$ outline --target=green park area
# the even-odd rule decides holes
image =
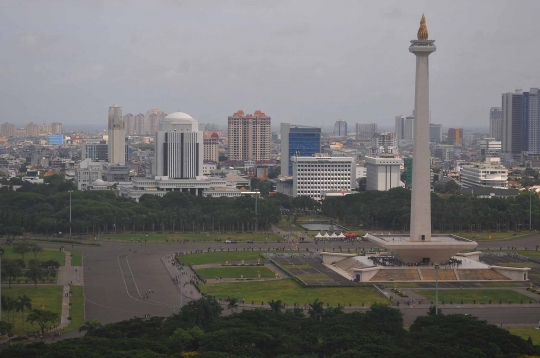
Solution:
[[[219,239],[223,243],[227,240],[246,241],[250,240],[257,242],[276,242],[282,240],[281,236],[271,233],[264,232],[254,233],[243,233],[237,232],[219,233],[206,232],[208,233],[167,233],[169,234],[156,233],[140,234],[142,233],[132,234],[104,234],[98,237],[97,240],[102,242],[111,241],[134,242],[146,240],[148,242],[168,242],[188,240],[193,241],[214,242]]]
[[[81,286],[71,286],[72,294],[70,298],[70,312],[69,317],[71,317],[70,324],[62,331],[66,332],[78,329],[78,328],[84,324],[84,309],[83,302],[84,304],[83,287]]]
[[[51,285],[49,286],[39,286],[35,288],[30,285],[23,286],[13,286],[8,289],[6,285],[2,287],[2,296],[9,296],[15,299],[24,295],[28,296],[31,300],[32,309],[44,309],[58,314],[58,320],[53,324],[56,326],[60,324],[62,304],[63,287]],[[2,312],[2,319],[11,323],[14,324],[14,333],[16,335],[29,332],[39,331],[40,327],[36,324],[32,325],[25,320],[30,310],[25,310],[24,315],[24,328],[23,326],[22,313],[15,311],[8,311],[4,309]]]
[[[72,254],[71,266],[82,266],[82,255],[80,251],[76,251],[70,250],[71,256]]]
[[[36,259],[41,262],[45,262],[50,260],[54,260],[60,263],[62,267],[65,263],[65,256],[64,252],[57,250],[47,248],[43,248],[43,251],[37,252],[35,256],[33,252],[26,252],[24,255],[24,260],[26,265],[31,260]],[[5,246],[1,248],[5,251],[2,257],[3,260],[15,260],[22,259],[22,255],[18,253],[14,252],[14,246]]]
[[[307,274],[305,275],[295,275],[297,278],[303,281],[308,280],[329,280],[329,279],[326,275],[318,274]]]
[[[202,269],[197,269],[196,272],[200,278],[205,279],[213,279],[218,276],[222,278],[258,278],[259,272],[262,278],[274,278],[275,274],[270,270],[263,266],[239,266],[237,267],[218,267]]]
[[[507,232],[462,232],[448,233],[458,236],[473,240],[482,241],[494,241],[503,240],[516,239],[521,238],[530,234],[529,232],[522,232],[514,233],[512,230]]]
[[[526,302],[528,303],[532,299],[515,291],[511,290],[483,289],[475,289],[471,290],[439,290],[439,302],[451,303],[449,302],[458,303],[462,302],[465,303],[489,303],[490,300],[493,304],[497,304],[501,301],[507,304],[510,302],[515,303]],[[429,301],[435,302],[435,290],[412,290],[416,293],[424,297]]]
[[[287,269],[308,269],[313,268],[309,265],[305,264],[300,264],[296,265],[292,264],[286,264],[284,265],[280,265],[282,268]]]
[[[196,254],[192,254],[178,257],[178,261],[179,261],[185,264],[198,265],[214,263],[239,263],[243,260],[246,261],[255,261],[260,258],[262,261],[264,258],[261,252],[255,251],[225,251],[223,252],[213,252]]]
[[[534,345],[540,345],[540,330],[538,330],[534,328],[509,328],[508,331],[513,334],[518,336],[526,340],[530,337]]]
[[[199,285],[199,288],[202,293],[213,296],[217,298],[236,297],[243,300],[247,303],[253,302],[257,304],[266,303],[273,300],[281,300],[288,305],[312,303],[317,299],[332,306],[336,306],[339,304],[348,306],[350,304],[354,306],[369,305],[376,303],[384,303],[388,301],[382,296],[372,287],[314,287],[306,288],[289,279],[272,281],[241,282],[214,284],[213,285],[207,284]]]

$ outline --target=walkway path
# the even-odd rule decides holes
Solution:
[[[61,317],[61,322],[58,328],[60,330],[68,326],[70,322],[68,318],[70,315],[70,309],[69,305],[70,297],[70,288],[68,280],[73,276],[69,274],[73,272],[73,268],[71,265],[71,253],[65,250],[65,264],[62,271],[59,268],[58,279],[58,285],[62,285],[63,287],[62,312]]]

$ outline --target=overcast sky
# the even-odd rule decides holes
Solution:
[[[19,125],[32,121],[38,123],[60,121],[67,127],[106,126],[108,107],[117,102],[125,113],[144,113],[151,108],[159,108],[169,113],[179,110],[188,113],[200,122],[226,123],[227,116],[240,109],[250,114],[258,108],[272,117],[272,123],[287,122],[328,126],[338,119],[345,119],[351,127],[357,122],[377,122],[381,126],[391,126],[397,114],[411,114],[413,108],[415,59],[408,51],[410,40],[415,39],[422,13],[426,15],[430,39],[435,39],[438,49],[430,58],[432,122],[447,126],[487,127],[490,106],[500,106],[501,93],[540,86],[540,0],[392,1],[267,0],[121,1],[55,1],[3,0],[0,15],[0,84],[1,122],[10,121]]]

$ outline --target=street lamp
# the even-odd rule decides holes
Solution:
[[[0,248],[0,297],[1,295],[1,259],[4,252],[4,250]],[[1,305],[0,306],[0,321],[2,320],[2,316]]]
[[[184,268],[183,266],[180,266],[180,278],[179,282],[180,296],[180,305],[179,314],[182,307],[182,301],[183,297],[182,288],[182,279]]]
[[[435,306],[435,315],[439,314],[438,313],[438,276],[439,264],[435,265],[436,277],[436,289]]]
[[[257,234],[258,228],[258,197],[260,193],[260,190],[256,190],[255,193],[255,227],[255,231]]]
[[[69,234],[70,232],[70,238],[72,234],[72,192],[74,191],[70,190],[69,189],[70,203],[70,225],[69,230],[70,228]]]

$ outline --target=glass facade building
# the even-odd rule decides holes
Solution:
[[[290,160],[292,156],[310,157],[317,153],[320,153],[321,145],[321,128],[282,123],[281,128],[281,175],[288,176],[292,175],[293,166]]]

